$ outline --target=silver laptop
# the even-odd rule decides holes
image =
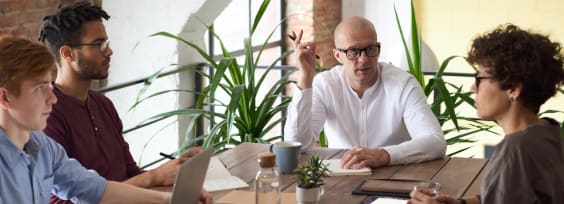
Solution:
[[[213,147],[210,147],[205,150],[199,153],[193,157],[182,164],[177,175],[175,183],[173,187],[172,196],[169,204],[198,204],[200,197],[200,193],[203,187],[203,185],[206,175],[207,169],[209,165],[210,159],[213,155]]]

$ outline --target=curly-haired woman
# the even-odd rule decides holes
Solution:
[[[476,94],[475,104],[478,116],[482,118],[496,121],[502,128],[506,136],[497,146],[486,169],[486,175],[482,183],[480,195],[460,199],[456,199],[447,195],[430,196],[423,191],[412,191],[410,203],[416,204],[423,203],[446,203],[451,204],[464,203],[564,203],[564,140],[560,132],[559,123],[552,118],[538,118],[539,107],[557,92],[558,87],[564,83],[563,57],[560,44],[550,40],[547,36],[523,30],[514,25],[508,24],[500,26],[493,31],[477,37],[473,42],[467,57],[469,63],[476,65],[475,83],[472,87],[472,91]]]

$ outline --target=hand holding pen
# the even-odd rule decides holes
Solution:
[[[165,158],[172,160],[176,159],[174,156],[161,152],[158,154]]]
[[[294,42],[295,42],[296,38],[294,35],[296,34],[293,32],[293,35],[288,35],[289,38]],[[320,59],[319,55],[315,54],[316,59]]]
[[[193,147],[189,149],[180,157],[188,159],[203,151],[203,148],[201,147]],[[158,153],[165,158],[172,160],[176,159],[173,155],[167,154],[162,152]]]
[[[204,149],[201,147],[192,147],[183,154],[181,158],[184,159],[189,159],[199,153],[203,151]],[[171,160],[175,160],[176,159],[173,155],[160,152],[159,154],[163,157]],[[222,160],[218,160],[223,164],[223,166],[227,168],[227,166]]]
[[[292,31],[292,35],[289,35],[289,37],[294,39],[294,52],[296,56],[297,62],[297,66],[301,73],[297,81],[298,88],[303,89],[307,89],[312,87],[313,79],[317,72],[316,69],[316,63],[317,65],[316,57],[319,58],[315,53],[316,49],[316,45],[315,42],[302,42],[303,30],[300,30],[299,35]]]

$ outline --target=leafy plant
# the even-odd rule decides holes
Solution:
[[[447,145],[462,143],[471,143],[475,141],[466,138],[470,135],[479,132],[486,131],[494,134],[498,134],[490,130],[494,126],[485,123],[479,118],[457,116],[456,108],[464,104],[469,105],[475,109],[474,100],[469,96],[473,93],[467,91],[463,91],[462,85],[458,86],[444,80],[443,75],[448,65],[452,60],[464,57],[456,56],[451,56],[445,59],[441,64],[434,76],[426,81],[421,63],[421,45],[420,36],[418,29],[413,1],[411,1],[411,53],[408,47],[395,6],[394,7],[396,21],[398,26],[408,63],[409,71],[419,83],[423,89],[427,98],[432,97],[431,110],[436,116],[443,130],[444,135],[455,134],[446,139]],[[453,155],[471,148],[469,146],[449,154]],[[449,128],[447,124],[453,124],[454,128]],[[434,91],[439,93],[433,96]]]
[[[176,35],[166,32],[159,32],[152,35],[173,39],[197,51],[206,61],[208,68],[213,70],[215,74],[211,75],[200,69],[190,68],[197,74],[208,80],[209,84],[203,88],[197,99],[194,107],[170,111],[153,116],[144,121],[140,125],[150,124],[155,121],[174,116],[191,116],[193,122],[201,119],[200,123],[210,124],[209,128],[203,135],[185,135],[185,142],[182,146],[189,146],[198,140],[202,141],[204,147],[214,146],[217,153],[244,142],[264,143],[281,138],[281,134],[267,139],[264,135],[283,122],[283,118],[275,119],[275,116],[285,110],[292,98],[282,95],[287,84],[292,82],[285,77],[278,81],[271,87],[263,85],[267,76],[275,65],[292,52],[285,52],[268,66],[261,75],[257,75],[258,63],[269,41],[279,24],[271,32],[255,55],[252,45],[252,37],[270,1],[264,0],[256,14],[248,37],[244,41],[244,63],[239,63],[230,53],[219,36],[212,29],[208,30],[220,44],[223,58],[219,63],[206,53],[205,49]],[[171,92],[178,92],[179,90],[161,91],[145,98],[138,98],[137,101],[141,101]],[[224,107],[223,113],[207,110],[207,106]],[[196,133],[196,128],[191,124],[186,131]],[[220,92],[228,96],[228,100],[216,97]],[[266,88],[266,94],[261,98],[260,93]]]
[[[315,188],[324,185],[323,178],[327,172],[331,172],[329,171],[325,163],[324,165],[318,155],[312,155],[309,159],[308,164],[304,166],[300,166],[293,171],[297,175],[296,179],[299,187],[304,188]]]

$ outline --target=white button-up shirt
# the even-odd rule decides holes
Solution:
[[[387,64],[380,63],[379,78],[376,83],[365,91],[363,97],[359,97],[347,83],[345,79],[344,68],[339,65],[328,71],[318,74],[314,79],[313,88],[295,92],[288,109],[287,122],[285,128],[285,140],[302,142],[304,148],[309,148],[314,145],[323,127],[330,148],[351,148],[356,145],[373,149],[381,148],[389,152],[391,164],[402,164],[419,162],[444,157],[446,149],[446,144],[439,123],[430,109],[422,89],[417,82],[409,73]]]

